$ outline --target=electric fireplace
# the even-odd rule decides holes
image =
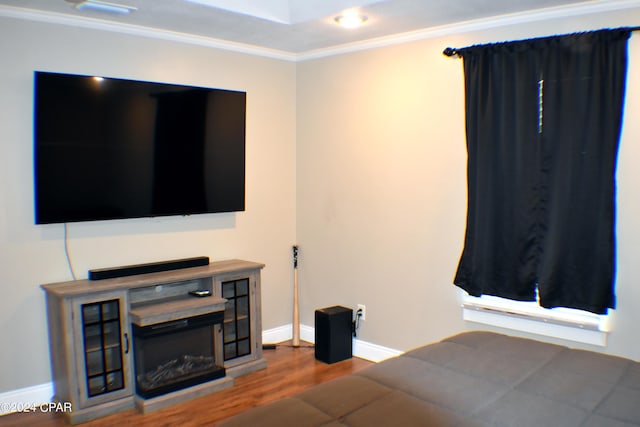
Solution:
[[[215,338],[214,340],[215,326],[221,324],[223,317],[223,311],[219,311],[201,315],[144,326],[132,324],[132,330],[134,338],[134,350],[136,393],[143,398],[150,398],[223,377],[225,376],[225,369],[216,359]]]
[[[60,282],[42,285],[46,298],[54,402],[72,406],[63,415],[74,425],[117,412],[134,408],[144,414],[232,387],[235,378],[265,368],[267,363],[262,354],[261,293],[260,274],[263,264],[240,260],[225,260],[198,266],[164,270],[148,270],[149,264],[100,269],[116,276]],[[173,267],[177,260],[167,262]]]

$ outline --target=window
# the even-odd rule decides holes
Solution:
[[[519,301],[538,301],[543,308],[567,307],[602,315],[615,306],[615,169],[622,114],[629,29],[619,29],[471,47],[458,50],[458,54],[464,59],[468,164],[468,211],[465,245],[453,283],[474,297],[489,295]]]
[[[551,309],[541,308],[537,301],[517,301],[486,295],[479,297],[473,297],[464,291],[460,290],[463,319],[468,321],[551,337],[603,347],[607,345],[607,338],[610,327],[610,319],[608,315],[600,315],[580,310],[559,307]]]

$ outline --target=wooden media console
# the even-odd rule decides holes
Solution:
[[[65,413],[72,423],[82,422],[134,407],[146,412],[232,386],[234,377],[265,368],[267,363],[262,356],[261,295],[260,274],[263,264],[240,260],[217,261],[204,266],[99,280],[79,280],[41,285],[46,294],[51,362],[54,390],[53,402],[70,403],[73,411]],[[158,382],[157,388],[147,390],[148,378]],[[205,291],[206,297],[193,296],[194,291]]]

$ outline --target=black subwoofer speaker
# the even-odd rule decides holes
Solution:
[[[344,360],[352,357],[352,310],[341,306],[334,306],[321,309],[315,310],[315,358],[329,364]]]

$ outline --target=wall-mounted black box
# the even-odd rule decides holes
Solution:
[[[352,357],[352,309],[339,306],[334,306],[321,309],[315,310],[315,358],[329,364],[344,360]]]

